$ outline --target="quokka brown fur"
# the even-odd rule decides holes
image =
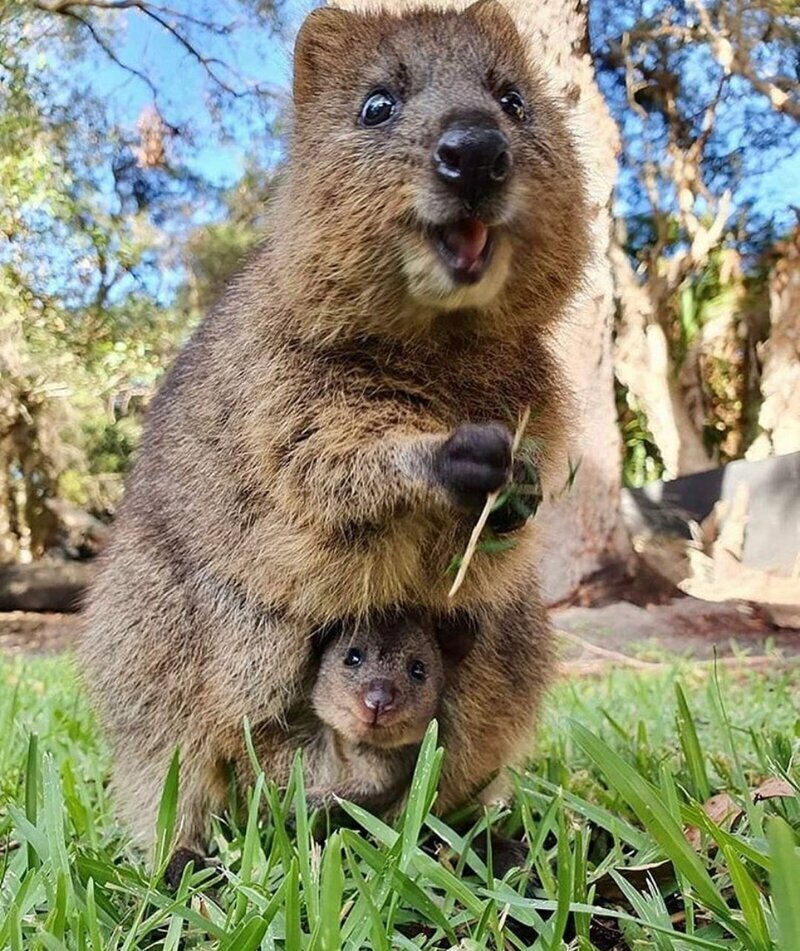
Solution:
[[[290,709],[307,700],[315,672],[310,634],[328,622],[399,605],[432,612],[446,624],[467,616],[478,632],[473,649],[447,681],[439,715],[446,756],[437,808],[446,811],[476,796],[493,797],[504,790],[502,770],[529,754],[539,703],[552,667],[551,637],[537,594],[535,529],[524,526],[510,551],[477,555],[454,603],[448,602],[449,564],[463,550],[486,493],[506,483],[511,471],[509,428],[528,404],[545,478],[555,450],[568,435],[567,396],[550,346],[587,255],[586,212],[581,174],[562,110],[501,4],[488,0],[462,12],[354,13],[328,8],[310,14],[295,48],[294,121],[289,158],[271,205],[265,244],[186,345],[152,403],[143,446],[98,581],[91,594],[79,659],[114,751],[114,790],[123,816],[144,844],[151,842],[161,787],[173,749],[181,746],[181,843],[201,851],[210,813],[225,806],[227,765],[244,762],[242,720],[246,716],[268,752]],[[478,163],[475,189],[467,192],[457,158],[443,152],[444,133],[455,129],[492,137],[508,144],[483,191],[486,169]],[[365,126],[364,103],[377,91],[394,101],[388,120]]]

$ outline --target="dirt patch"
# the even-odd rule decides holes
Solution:
[[[699,661],[709,661],[715,658],[739,658],[743,663],[774,662],[779,654],[789,658],[800,658],[800,629],[776,628],[767,613],[757,606],[736,602],[715,603],[683,596],[665,604],[653,604],[642,607],[623,601],[596,607],[569,607],[552,612],[551,619],[562,640],[565,672],[588,670],[600,664],[615,663],[646,667],[668,655],[676,655]]]
[[[778,652],[786,658],[800,658],[800,629],[776,628],[769,616],[757,606],[734,602],[715,603],[683,596],[664,603],[641,606],[625,601],[615,601],[597,606],[576,606],[557,608],[551,612],[551,619],[561,641],[565,672],[569,674],[590,673],[600,664],[619,664],[646,667],[668,655],[676,655],[701,661],[723,658],[745,657],[750,665],[760,658],[774,662]],[[0,613],[0,653],[50,653],[71,648],[78,636],[80,617],[74,614],[20,612]]]
[[[79,630],[79,617],[74,614],[39,613],[15,611],[0,614],[0,652],[11,655],[20,653],[43,654],[66,650],[73,646]]]

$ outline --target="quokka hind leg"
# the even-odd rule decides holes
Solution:
[[[554,663],[551,631],[545,612],[531,595],[524,591],[519,601],[491,616],[478,619],[478,631],[472,650],[458,666],[446,689],[440,717],[442,727],[441,736],[445,757],[436,810],[442,814],[473,801],[487,802],[505,798],[510,787],[505,772],[506,766],[518,767],[531,755],[541,700],[550,679]]]
[[[187,850],[198,855],[206,855],[212,814],[223,814],[228,802],[228,773],[225,763],[205,748],[198,748],[188,744],[179,753],[178,800],[176,820],[173,832],[173,851]],[[169,756],[119,760],[113,779],[114,792],[121,818],[132,831],[136,844],[147,851],[150,861],[156,859],[158,814],[172,757],[172,751]]]

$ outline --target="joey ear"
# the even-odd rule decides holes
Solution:
[[[313,656],[318,661],[331,643],[341,637],[344,631],[345,619],[338,619],[322,625],[314,629],[311,633],[310,637]]]
[[[464,15],[471,17],[478,23],[495,30],[501,34],[518,34],[516,22],[507,7],[499,0],[478,0],[465,9]]]
[[[436,621],[435,628],[436,637],[445,662],[445,668],[456,666],[463,661],[472,649],[479,632],[478,622],[472,615],[465,611],[457,611],[452,614],[439,616]]]
[[[329,72],[341,65],[341,60],[347,41],[358,33],[358,23],[361,18],[358,14],[332,7],[325,6],[314,10],[304,20],[297,37],[294,50],[293,99],[296,107],[302,106],[319,90]]]

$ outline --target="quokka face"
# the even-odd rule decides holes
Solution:
[[[404,747],[420,742],[431,719],[436,715],[445,681],[441,651],[431,630],[413,617],[401,615],[376,625],[368,623],[348,625],[326,645],[312,695],[312,704],[318,716],[349,742],[382,748]]]
[[[530,61],[514,23],[500,3],[487,0],[459,14],[424,11],[402,17],[319,9],[308,18],[296,42],[294,95],[296,116],[292,170],[298,192],[306,195],[308,241],[320,245],[317,260],[333,282],[353,281],[365,296],[371,285],[392,285],[396,299],[438,311],[513,308],[521,301],[546,299],[572,279],[583,258],[582,231],[574,222],[582,212],[583,193],[571,144],[560,110],[549,99],[542,76]],[[320,242],[347,249],[333,262]]]

